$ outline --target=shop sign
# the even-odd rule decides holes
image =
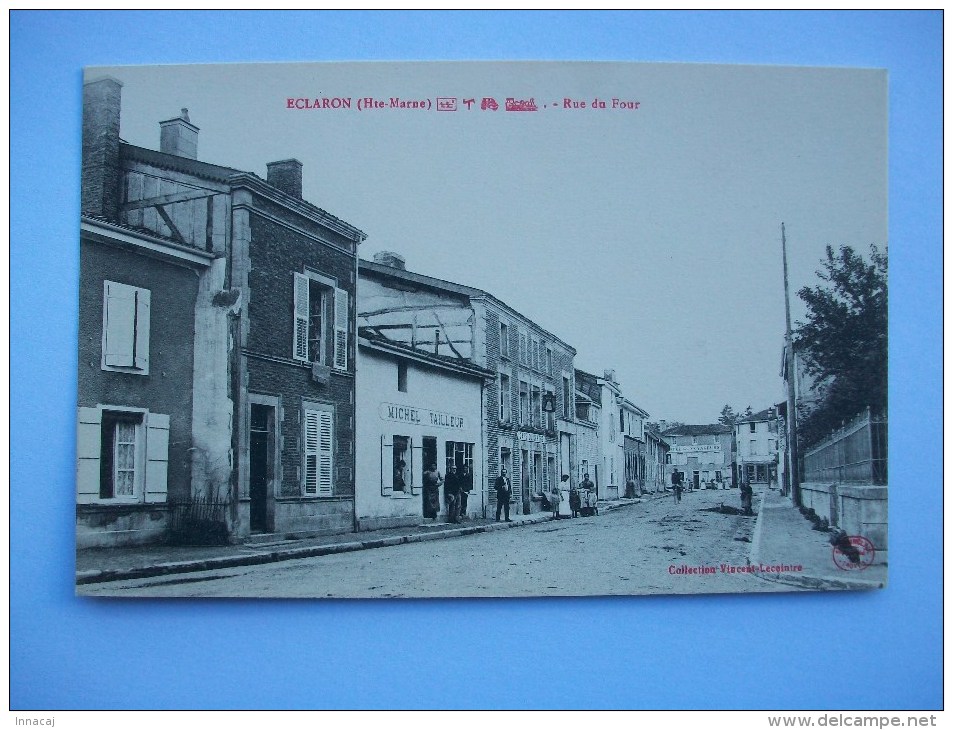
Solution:
[[[518,440],[522,441],[540,443],[546,443],[547,439],[544,435],[539,433],[518,431],[517,436]]]
[[[692,445],[680,445],[672,446],[671,449],[673,453],[686,453],[709,452],[719,452],[722,450],[720,445],[704,444],[694,444]]]
[[[460,430],[465,429],[466,421],[464,416],[405,405],[387,403],[380,403],[379,414],[382,420],[421,426],[444,428]]]

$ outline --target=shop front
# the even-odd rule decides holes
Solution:
[[[446,494],[449,481],[461,495],[461,519],[483,517],[487,504],[484,449],[481,418],[484,372],[469,364],[461,365],[434,358],[391,344],[362,339],[359,351],[359,377],[357,387],[357,457],[356,524],[359,531],[446,521],[450,518]]]

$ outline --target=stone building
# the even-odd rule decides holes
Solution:
[[[96,306],[91,293],[100,279],[117,285],[99,296],[132,298],[136,307],[122,309],[119,339],[127,342],[135,331],[133,350],[138,358],[144,307],[151,308],[150,363],[133,373],[109,370],[112,298],[102,307],[102,376],[79,379],[80,409],[115,403],[123,383],[135,382],[140,404],[166,390],[175,394],[173,406],[157,405],[169,419],[168,481],[164,495],[152,497],[150,540],[165,539],[170,528],[189,523],[198,513],[234,540],[256,533],[306,534],[353,528],[355,301],[357,249],[365,234],[302,198],[300,161],[284,160],[269,164],[267,181],[251,173],[198,160],[198,133],[186,110],[160,124],[159,151],[131,145],[120,140],[121,82],[105,77],[84,85],[83,234],[81,241],[81,326],[95,342]],[[132,444],[133,431],[124,426],[112,458],[127,458],[119,452],[145,452],[146,473],[160,471],[148,442]],[[81,428],[78,505],[94,469],[84,437],[95,429]],[[125,277],[127,255],[135,249],[142,275]],[[101,250],[106,228],[124,240]],[[141,420],[148,441],[161,417]],[[93,357],[81,349],[81,364]],[[107,544],[134,538],[117,536]]]
[[[778,487],[779,483],[778,469],[779,465],[779,440],[777,406],[740,418],[734,425],[736,451],[736,475],[739,480],[743,478],[753,485],[760,484],[769,487]]]
[[[666,483],[671,484],[671,472],[677,469],[683,476],[683,484],[691,488],[699,488],[712,483],[721,488],[729,487],[734,473],[734,440],[732,427],[719,424],[705,424],[701,425],[681,425],[665,429],[661,435],[670,446],[669,461],[665,474]]]
[[[495,491],[489,488],[504,467],[512,479],[514,507],[524,513],[542,510],[543,492],[564,473],[576,480],[574,349],[490,293],[470,287],[407,271],[404,260],[396,254],[377,254],[374,262],[360,261],[360,298],[358,321],[362,331],[381,340],[399,344],[440,357],[469,362],[494,374],[491,382],[483,391],[483,425],[486,462],[483,467],[489,507],[495,510]]]

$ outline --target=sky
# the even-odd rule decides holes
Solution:
[[[266,162],[295,157],[303,163],[303,197],[369,234],[359,253],[366,259],[381,250],[399,251],[412,271],[485,289],[576,348],[576,367],[600,374],[613,368],[627,396],[657,419],[713,423],[724,404],[758,410],[785,398],[779,372],[785,325],[780,223],[786,226],[794,319],[804,318],[796,290],[812,283],[826,244],[885,248],[887,219],[886,73],[881,70],[690,64],[562,63],[334,63],[161,66],[87,68],[87,78],[109,73],[124,82],[121,137],[132,144],[158,149],[159,123],[186,108],[199,129],[198,159],[266,175]],[[506,112],[504,99],[533,100],[537,112]],[[430,110],[392,108],[390,99],[429,100]],[[437,97],[457,99],[457,111],[436,111]],[[318,99],[350,99],[350,108],[328,109]],[[487,96],[498,102],[499,110],[479,108]],[[381,101],[385,108],[364,108],[366,97]]]

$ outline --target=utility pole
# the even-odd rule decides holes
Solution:
[[[792,492],[792,498],[795,505],[801,506],[798,469],[796,393],[795,383],[797,375],[791,320],[787,256],[785,229],[783,221],[781,227],[786,326],[785,342],[786,346],[786,363],[788,387],[787,400],[787,424],[788,436],[787,441],[789,462],[788,466],[789,482]]]

